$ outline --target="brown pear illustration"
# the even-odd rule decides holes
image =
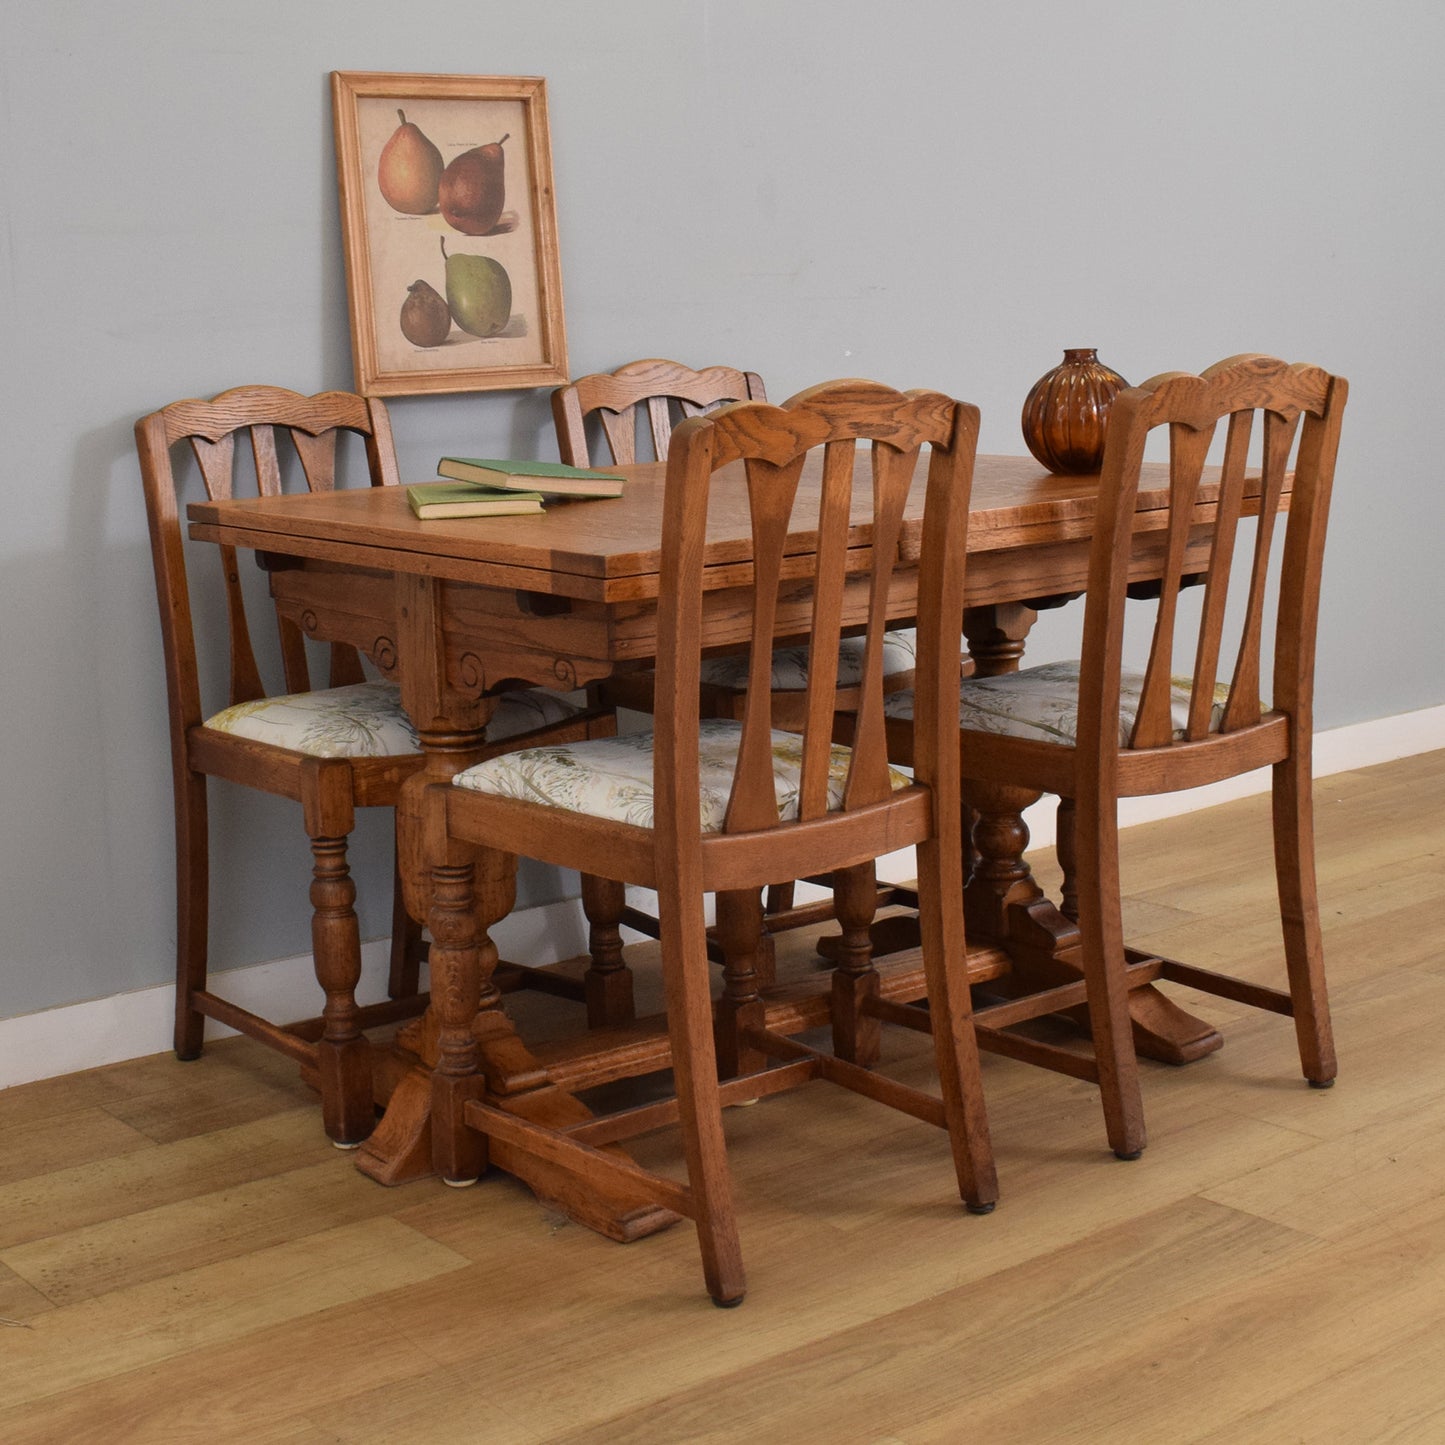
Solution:
[[[478,236],[490,232],[497,224],[504,206],[504,155],[502,146],[509,137],[509,133],[496,142],[473,148],[455,157],[442,172],[438,189],[439,208],[448,224],[464,234]]]
[[[416,125],[406,120],[404,111],[398,109],[397,113],[401,123],[383,147],[378,163],[377,178],[383,197],[393,209],[404,214],[421,215],[434,213],[438,208],[438,184],[444,168],[440,151]]]
[[[407,340],[420,347],[434,347],[446,340],[451,328],[451,316],[447,301],[424,279],[418,279],[408,289],[407,299],[403,302],[400,313],[400,329]]]

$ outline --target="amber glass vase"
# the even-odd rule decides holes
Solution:
[[[1065,349],[1063,362],[1038,380],[1027,395],[1022,412],[1022,433],[1031,454],[1052,472],[1065,476],[1098,472],[1102,461],[1109,412],[1115,396],[1128,385],[1122,376],[1099,361],[1094,348]]]

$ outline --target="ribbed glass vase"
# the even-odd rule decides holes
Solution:
[[[1064,476],[1097,472],[1102,462],[1109,412],[1115,396],[1128,385],[1122,376],[1099,361],[1094,348],[1065,349],[1063,362],[1040,378],[1029,391],[1022,412],[1022,433],[1031,454],[1050,471]]]

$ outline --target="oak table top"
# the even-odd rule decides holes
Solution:
[[[399,489],[379,488],[193,503],[188,508],[193,537],[320,560],[333,560],[587,600],[618,603],[656,596],[665,465],[649,462],[616,469],[628,477],[622,498],[551,503],[543,514],[419,521]],[[1095,510],[1097,476],[1059,477],[1027,458],[985,455],[977,458],[970,526],[969,554],[1029,550],[1089,537]],[[717,474],[719,493],[709,521],[707,565],[719,572],[717,585],[728,585],[724,569],[748,562],[751,545],[739,463]],[[1140,531],[1150,530],[1149,513],[1164,506],[1168,467],[1152,463],[1145,467],[1139,503]],[[915,549],[922,513],[921,483],[910,504],[902,550]],[[865,547],[871,540],[865,500],[860,497],[852,540]],[[814,546],[811,531],[794,532],[789,551],[807,554]],[[730,501],[725,490],[730,480],[739,486],[737,499]],[[805,507],[809,480],[806,471],[799,499]],[[1214,500],[1206,487],[1201,500]]]

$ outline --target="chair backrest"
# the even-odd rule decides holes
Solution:
[[[752,565],[727,569],[726,585],[744,588],[739,621],[752,654],[738,765],[722,831],[733,834],[776,826],[770,676],[773,637],[782,627],[809,635],[812,657],[800,744],[802,759],[798,822],[805,826],[826,814],[837,697],[838,644],[844,628],[867,625],[842,812],[885,802],[892,796],[884,733],[883,642],[908,499],[922,446],[929,446],[917,603],[918,630],[916,776],[934,784],[946,767],[956,787],[958,669],[969,501],[978,428],[978,409],[929,390],[901,393],[870,381],[846,380],[819,385],[778,406],[746,401],[682,423],[672,439],[664,504],[656,706],[656,819],[660,847],[698,835],[698,743],[700,640],[704,601],[704,560],[709,506],[740,508],[751,518]]]
[[[585,467],[594,464],[586,437],[587,418],[597,417],[611,457],[595,459],[621,466],[635,462],[639,410],[646,409],[655,460],[666,461],[674,425],[679,418],[700,415],[721,403],[747,400],[766,401],[762,380],[755,374],[717,365],[698,372],[667,359],[648,359],[632,362],[610,373],[596,373],[582,377],[553,392],[553,410],[560,454],[566,464]]]
[[[178,737],[203,718],[187,574],[178,478],[172,464],[172,448],[189,442],[209,499],[228,499],[250,491],[274,497],[283,491],[288,468],[283,463],[282,439],[288,438],[309,491],[333,491],[337,481],[337,440],[343,431],[364,437],[370,485],[396,484],[397,471],[388,416],[382,402],[341,391],[308,396],[281,388],[250,386],[229,390],[210,400],[182,399],[140,419],[134,427],[148,516],[165,651],[172,726]],[[234,548],[207,548],[219,562],[226,600],[230,648],[229,701],[233,704],[269,695],[258,668]],[[285,692],[300,692],[313,688],[302,635],[297,624],[278,615]],[[361,663],[353,647],[332,645],[329,684],[334,686],[362,680]],[[238,434],[248,436],[252,466],[238,465]]]
[[[1309,729],[1321,564],[1328,509],[1347,382],[1311,365],[1291,365],[1267,356],[1241,355],[1218,363],[1201,374],[1167,373],[1121,393],[1114,401],[1101,477],[1100,513],[1093,543],[1086,608],[1079,727],[1079,747],[1116,753],[1125,602],[1142,461],[1149,431],[1167,425],[1170,469],[1164,569],[1144,685],[1129,748],[1159,748],[1239,733],[1262,722],[1261,659],[1265,638],[1267,585],[1281,499],[1294,457],[1274,623],[1273,708]],[[1202,577],[1204,583],[1186,727],[1177,739],[1170,698],[1181,584]],[[1226,608],[1242,513],[1258,508],[1253,551],[1247,559],[1246,593],[1236,646],[1226,649]],[[1220,420],[1228,418],[1218,485],[1201,480]],[[1202,538],[1196,508],[1218,494],[1212,528]],[[1248,461],[1257,413],[1260,417],[1260,466]],[[1216,718],[1216,683],[1229,687],[1221,718]]]

